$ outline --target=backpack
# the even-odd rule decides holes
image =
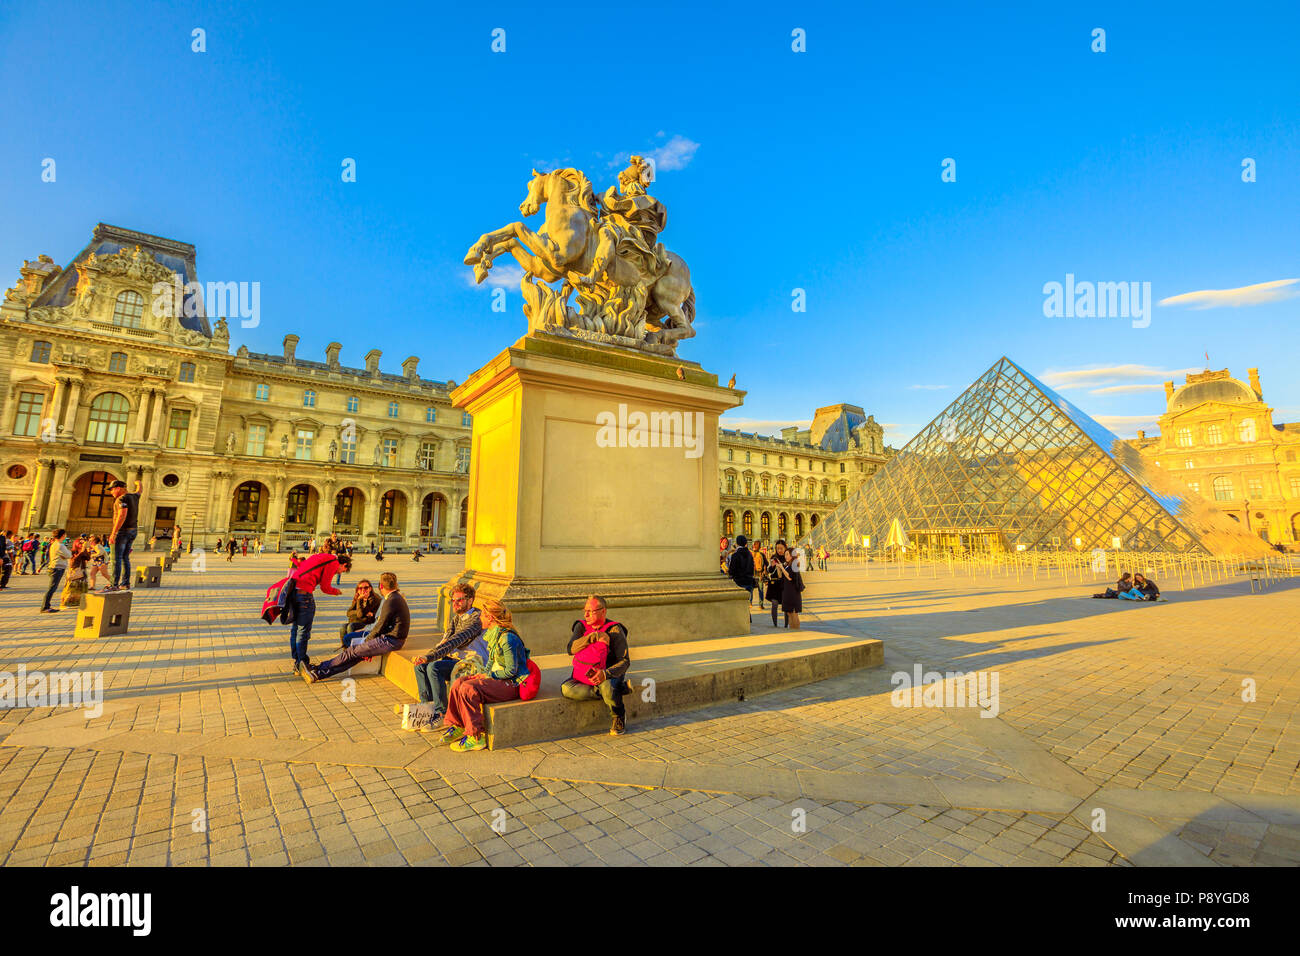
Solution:
[[[513,679],[517,683],[522,683],[530,676],[530,670],[528,666],[530,659],[530,653],[522,641],[521,637],[515,631],[507,631],[506,637],[515,660],[517,669]]]
[[[575,653],[573,659],[572,678],[589,686],[596,686],[590,675],[596,671],[604,669],[608,659],[609,645],[605,641],[594,640]]]

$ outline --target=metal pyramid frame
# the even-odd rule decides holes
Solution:
[[[1096,548],[1136,551],[1208,552],[1207,536],[1234,530],[1224,528],[1201,499],[1142,459],[1134,449],[1004,356],[913,438],[907,445],[811,532],[812,544],[834,549],[884,546],[892,520],[897,518],[915,546],[937,550],[1090,550]]]

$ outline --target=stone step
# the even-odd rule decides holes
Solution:
[[[728,701],[822,680],[855,669],[882,665],[884,644],[876,640],[812,629],[755,635],[631,648],[632,663],[627,677],[634,690],[624,698],[628,724]],[[567,654],[534,657],[543,677],[538,697],[531,701],[514,701],[487,706],[486,720],[490,748],[502,748],[608,730],[611,718],[603,701],[575,702],[562,697],[559,686],[571,676],[571,660]],[[386,655],[380,672],[412,697],[416,696],[413,660],[434,646],[431,640],[414,640],[414,633],[403,650]]]

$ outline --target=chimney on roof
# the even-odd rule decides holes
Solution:
[[[295,354],[296,346],[300,340],[298,335],[290,333],[285,336],[283,341],[284,355],[286,364],[291,365],[295,363]]]
[[[1258,368],[1251,368],[1247,370],[1251,387],[1258,399],[1262,401],[1262,390],[1258,372]]]
[[[417,369],[419,358],[415,356],[410,356],[402,364],[403,373],[406,378],[413,381],[417,379]]]
[[[1164,384],[1167,404],[1172,397],[1174,392],[1174,385],[1172,381],[1166,381]]]
[[[1144,430],[1140,429],[1137,432],[1137,438],[1140,440],[1145,439],[1146,435]]]
[[[333,370],[340,368],[339,355],[342,347],[340,343],[333,342],[326,346],[326,355],[328,367]]]
[[[372,375],[377,375],[379,371],[378,363],[382,355],[382,351],[377,349],[373,349],[365,355],[365,363],[366,371]]]

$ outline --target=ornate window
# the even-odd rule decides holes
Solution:
[[[254,424],[247,427],[246,444],[245,454],[252,456],[264,456],[267,433],[267,425]]]
[[[426,423],[435,423],[437,419],[437,409],[433,405],[426,408]]]
[[[108,485],[114,480],[113,476],[103,472],[94,472],[90,474],[85,512],[85,517],[90,518],[112,517],[116,501],[108,490]]]
[[[316,403],[316,391],[308,389],[303,392],[303,407],[314,407]]]
[[[748,537],[753,535],[753,512],[747,511],[742,514],[742,532]]]
[[[1188,427],[1182,427],[1177,430],[1176,437],[1177,444],[1182,447],[1191,447],[1193,444],[1192,428]]]
[[[112,373],[125,373],[127,366],[127,353],[115,352],[111,354],[109,361],[108,371]]]
[[[191,416],[191,411],[183,409],[173,409],[170,414],[168,430],[166,441],[166,447],[174,449],[181,449],[186,448]]]
[[[357,442],[354,431],[351,439],[343,438],[340,442],[340,463],[352,464],[356,463]]]
[[[1262,497],[1264,493],[1262,478],[1258,477],[1247,477],[1247,494],[1252,497],[1257,498]]]
[[[744,479],[745,493],[746,496],[752,496],[753,492],[753,478],[747,475]]]
[[[419,466],[425,470],[434,470],[437,446],[436,443],[426,441],[421,443],[419,454]]]
[[[258,383],[255,388],[255,399],[261,401],[269,401],[270,395],[269,385],[262,383]]]
[[[1199,495],[1201,490],[1199,481],[1188,481],[1187,484],[1190,489],[1195,493]]]
[[[396,467],[398,462],[398,439],[394,438],[386,438],[382,440],[382,449],[381,462],[386,467]]]
[[[771,533],[771,517],[769,512],[762,512],[760,519],[760,528],[761,530],[760,537],[765,540],[769,538]]]
[[[396,491],[390,490],[383,495],[380,505],[380,514],[379,525],[382,527],[392,527],[394,523],[397,495]]]
[[[1256,441],[1256,433],[1255,420],[1252,418],[1247,418],[1238,423],[1237,430],[1237,435],[1238,441],[1245,442],[1252,442]]]
[[[735,529],[735,515],[733,510],[726,510],[723,516],[723,533],[728,537],[733,536]]]
[[[769,478],[764,476],[761,480],[761,492],[763,496],[769,496]]]
[[[193,383],[195,380],[196,367],[194,363],[184,362],[179,365],[178,381],[185,383]]]
[[[1210,424],[1206,430],[1206,439],[1208,444],[1215,445],[1221,444],[1223,441],[1222,427],[1218,424]]]
[[[730,474],[726,476],[726,493],[732,496],[735,492],[735,476]]]
[[[234,519],[235,523],[255,523],[259,520],[262,488],[261,484],[255,481],[248,481],[237,487]]]
[[[727,451],[727,461],[734,461],[734,449],[728,448]]]
[[[399,403],[395,401],[389,403],[387,413],[389,418],[397,418],[399,413]]]
[[[33,343],[30,359],[31,362],[36,363],[45,364],[50,362],[51,350],[51,343],[47,341],[37,341]]]
[[[125,440],[126,430],[130,407],[126,398],[118,393],[106,392],[96,397],[91,404],[86,438],[86,442],[108,444],[123,444]]]
[[[751,453],[746,450],[745,457],[745,463],[751,463]]]
[[[306,524],[308,520],[308,510],[310,499],[310,488],[305,485],[297,485],[289,491],[287,497],[285,519],[286,524]]]
[[[13,429],[15,436],[24,437],[35,437],[40,433],[41,418],[45,397],[43,393],[23,391],[19,395]]]
[[[458,447],[456,450],[456,472],[468,474],[470,467],[470,449],[467,447]]]
[[[355,413],[359,411],[359,399],[355,396],[348,396],[346,404],[346,408],[349,413]]]
[[[1225,476],[1218,476],[1213,481],[1213,487],[1215,500],[1222,501],[1230,501],[1235,499],[1235,489],[1231,477]]]
[[[114,325],[131,328],[143,328],[143,320],[144,298],[138,292],[127,290],[117,294],[112,319]]]
[[[312,460],[313,456],[312,452],[315,434],[314,430],[310,429],[301,428],[296,430],[296,439],[295,458],[301,460]]]
[[[1300,498],[1300,477],[1289,477],[1289,485],[1290,497],[1295,498]]]

